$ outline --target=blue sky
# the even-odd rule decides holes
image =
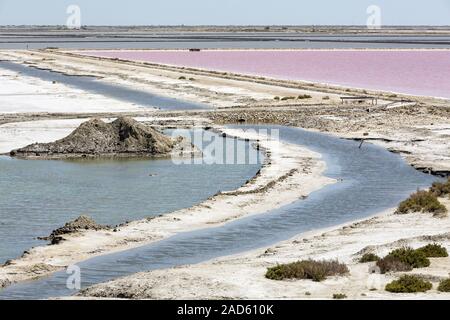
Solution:
[[[450,25],[450,0],[311,0],[307,1],[297,0],[147,0],[0,0],[0,25],[17,24],[65,24],[67,18],[66,9],[68,5],[75,4],[80,6],[82,14],[82,24],[87,25],[221,25],[233,24],[260,25],[285,24],[295,25],[326,24],[365,24],[367,19],[366,9],[370,5],[378,5],[381,9],[382,25]]]

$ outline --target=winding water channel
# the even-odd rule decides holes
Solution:
[[[201,163],[195,165],[174,163],[171,159],[129,159],[41,160],[23,160],[0,156],[0,264],[7,260],[20,256],[24,250],[47,243],[36,238],[49,235],[51,231],[59,227],[83,214],[92,217],[98,224],[113,225],[154,216],[193,206],[205,200],[220,191],[235,190],[256,174],[261,166],[262,154],[250,164],[227,165],[214,160],[220,155],[212,155],[205,152]],[[224,153],[236,151],[241,156],[249,156],[250,142],[241,141],[239,145],[235,139],[222,137],[217,134],[211,133],[214,139],[219,139],[225,147]],[[194,141],[199,149],[205,149],[207,145],[198,140]],[[191,131],[185,131],[185,135],[190,139]],[[171,135],[171,130],[166,130],[166,134]]]
[[[88,76],[72,76],[50,70],[41,69],[13,62],[0,60],[0,68],[16,72],[28,76],[38,78],[42,80],[51,82],[55,81],[88,92],[102,95],[122,101],[134,103],[145,107],[162,109],[167,110],[190,110],[207,109],[208,106],[198,103],[193,103],[173,98],[153,94],[142,90],[136,89],[130,87],[103,82],[99,78]]]
[[[405,163],[398,155],[390,153],[384,149],[367,143],[359,150],[358,142],[340,139],[335,137],[294,128],[271,126],[251,126],[251,128],[280,129],[280,138],[285,141],[302,145],[322,154],[327,164],[326,175],[339,180],[336,184],[328,186],[311,194],[308,198],[269,212],[231,222],[219,227],[183,233],[158,242],[131,250],[90,259],[80,263],[83,288],[98,283],[137,272],[200,262],[208,259],[271,245],[279,241],[286,240],[300,233],[313,229],[326,227],[368,216],[394,206],[417,188],[429,186],[436,178],[417,171]],[[71,295],[77,293],[66,288],[67,273],[62,271],[40,280],[14,285],[0,291],[0,299],[37,299]]]

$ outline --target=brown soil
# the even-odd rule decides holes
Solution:
[[[177,142],[171,138],[160,133],[155,130],[128,117],[121,117],[111,123],[106,123],[99,119],[92,119],[82,124],[68,136],[55,142],[49,143],[37,143],[18,149],[11,151],[11,156],[26,158],[50,158],[73,157],[112,156],[116,155],[147,156],[167,155],[171,153]]]

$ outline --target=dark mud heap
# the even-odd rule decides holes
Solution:
[[[11,151],[10,155],[14,157],[27,158],[79,158],[109,156],[166,156],[171,154],[176,150],[187,153],[188,149],[193,149],[192,145],[183,138],[173,139],[160,133],[152,128],[138,122],[131,118],[125,117],[121,117],[111,123],[106,123],[99,119],[93,119],[81,124],[79,127],[68,136],[60,140],[50,143],[35,143],[23,148]]]

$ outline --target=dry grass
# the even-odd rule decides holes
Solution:
[[[273,280],[296,279],[309,279],[320,282],[331,276],[347,274],[349,270],[346,265],[334,260],[332,261],[324,261],[305,260],[276,266],[268,269],[265,276],[269,279]]]

